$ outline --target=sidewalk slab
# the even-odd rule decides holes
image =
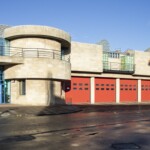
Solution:
[[[53,115],[57,115],[73,113],[81,111],[84,113],[97,112],[125,112],[130,111],[128,112],[136,111],[138,112],[143,111],[150,110],[150,104],[132,104],[116,105],[112,104],[96,105],[64,105],[46,106],[27,106],[8,104],[4,104],[6,105],[0,105],[0,117],[17,116],[38,116]]]
[[[11,105],[6,105],[0,106],[0,115],[1,117],[16,116],[38,116],[51,115],[55,115],[66,114],[73,113],[81,111],[80,107],[69,105],[65,105],[49,106],[27,106],[13,105],[9,104]]]

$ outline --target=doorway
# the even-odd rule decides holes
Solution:
[[[3,104],[10,103],[10,81],[9,80],[5,80],[4,77],[4,66],[0,66],[0,104]]]

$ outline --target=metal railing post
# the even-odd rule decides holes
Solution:
[[[39,50],[37,48],[37,56],[39,59]]]
[[[24,51],[22,47],[22,57],[24,57]]]
[[[64,55],[57,50],[49,51],[51,50],[46,49],[42,51],[42,49],[40,48],[26,48],[12,47],[8,46],[10,47],[7,47],[0,45],[0,56],[7,56],[22,57],[24,58],[27,57],[31,58],[34,57],[40,58],[41,57],[47,58],[54,59],[64,60],[70,62],[70,56],[66,55],[68,56]]]
[[[60,58],[62,61],[63,57],[62,52],[60,55]]]
[[[68,62],[70,62],[70,55],[68,58]]]
[[[53,51],[53,60],[55,58],[54,53]]]

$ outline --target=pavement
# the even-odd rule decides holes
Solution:
[[[139,104],[129,103],[128,104],[124,103],[125,104],[108,104],[92,105],[76,105],[74,106],[78,106],[82,111],[86,113],[87,112],[128,112],[139,111],[143,111],[150,110],[150,103],[143,103]]]
[[[8,104],[3,104],[5,105],[0,105],[0,117],[5,117],[18,116],[16,117],[23,116],[39,116],[54,115],[67,114],[74,113],[82,111],[83,113],[96,112],[111,112],[115,113],[120,112],[130,112],[145,111],[150,110],[150,104],[128,104],[116,105],[112,104],[94,105],[63,105],[45,106],[27,106]]]
[[[66,114],[75,113],[81,111],[81,108],[76,106],[68,105],[64,105],[48,106],[24,106],[9,104],[3,104],[5,105],[0,105],[0,117],[8,117],[13,116],[11,117],[17,116],[15,117],[28,116],[38,116],[53,115]]]

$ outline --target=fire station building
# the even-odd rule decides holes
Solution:
[[[66,104],[125,104],[132,103],[136,104],[141,103],[150,103],[150,52],[139,51],[115,52],[105,52],[101,45],[76,42],[71,41],[71,36],[65,31],[55,28],[44,26],[39,26],[27,25],[10,27],[5,25],[0,25],[0,103],[2,104],[7,103],[25,105],[43,105]]]

